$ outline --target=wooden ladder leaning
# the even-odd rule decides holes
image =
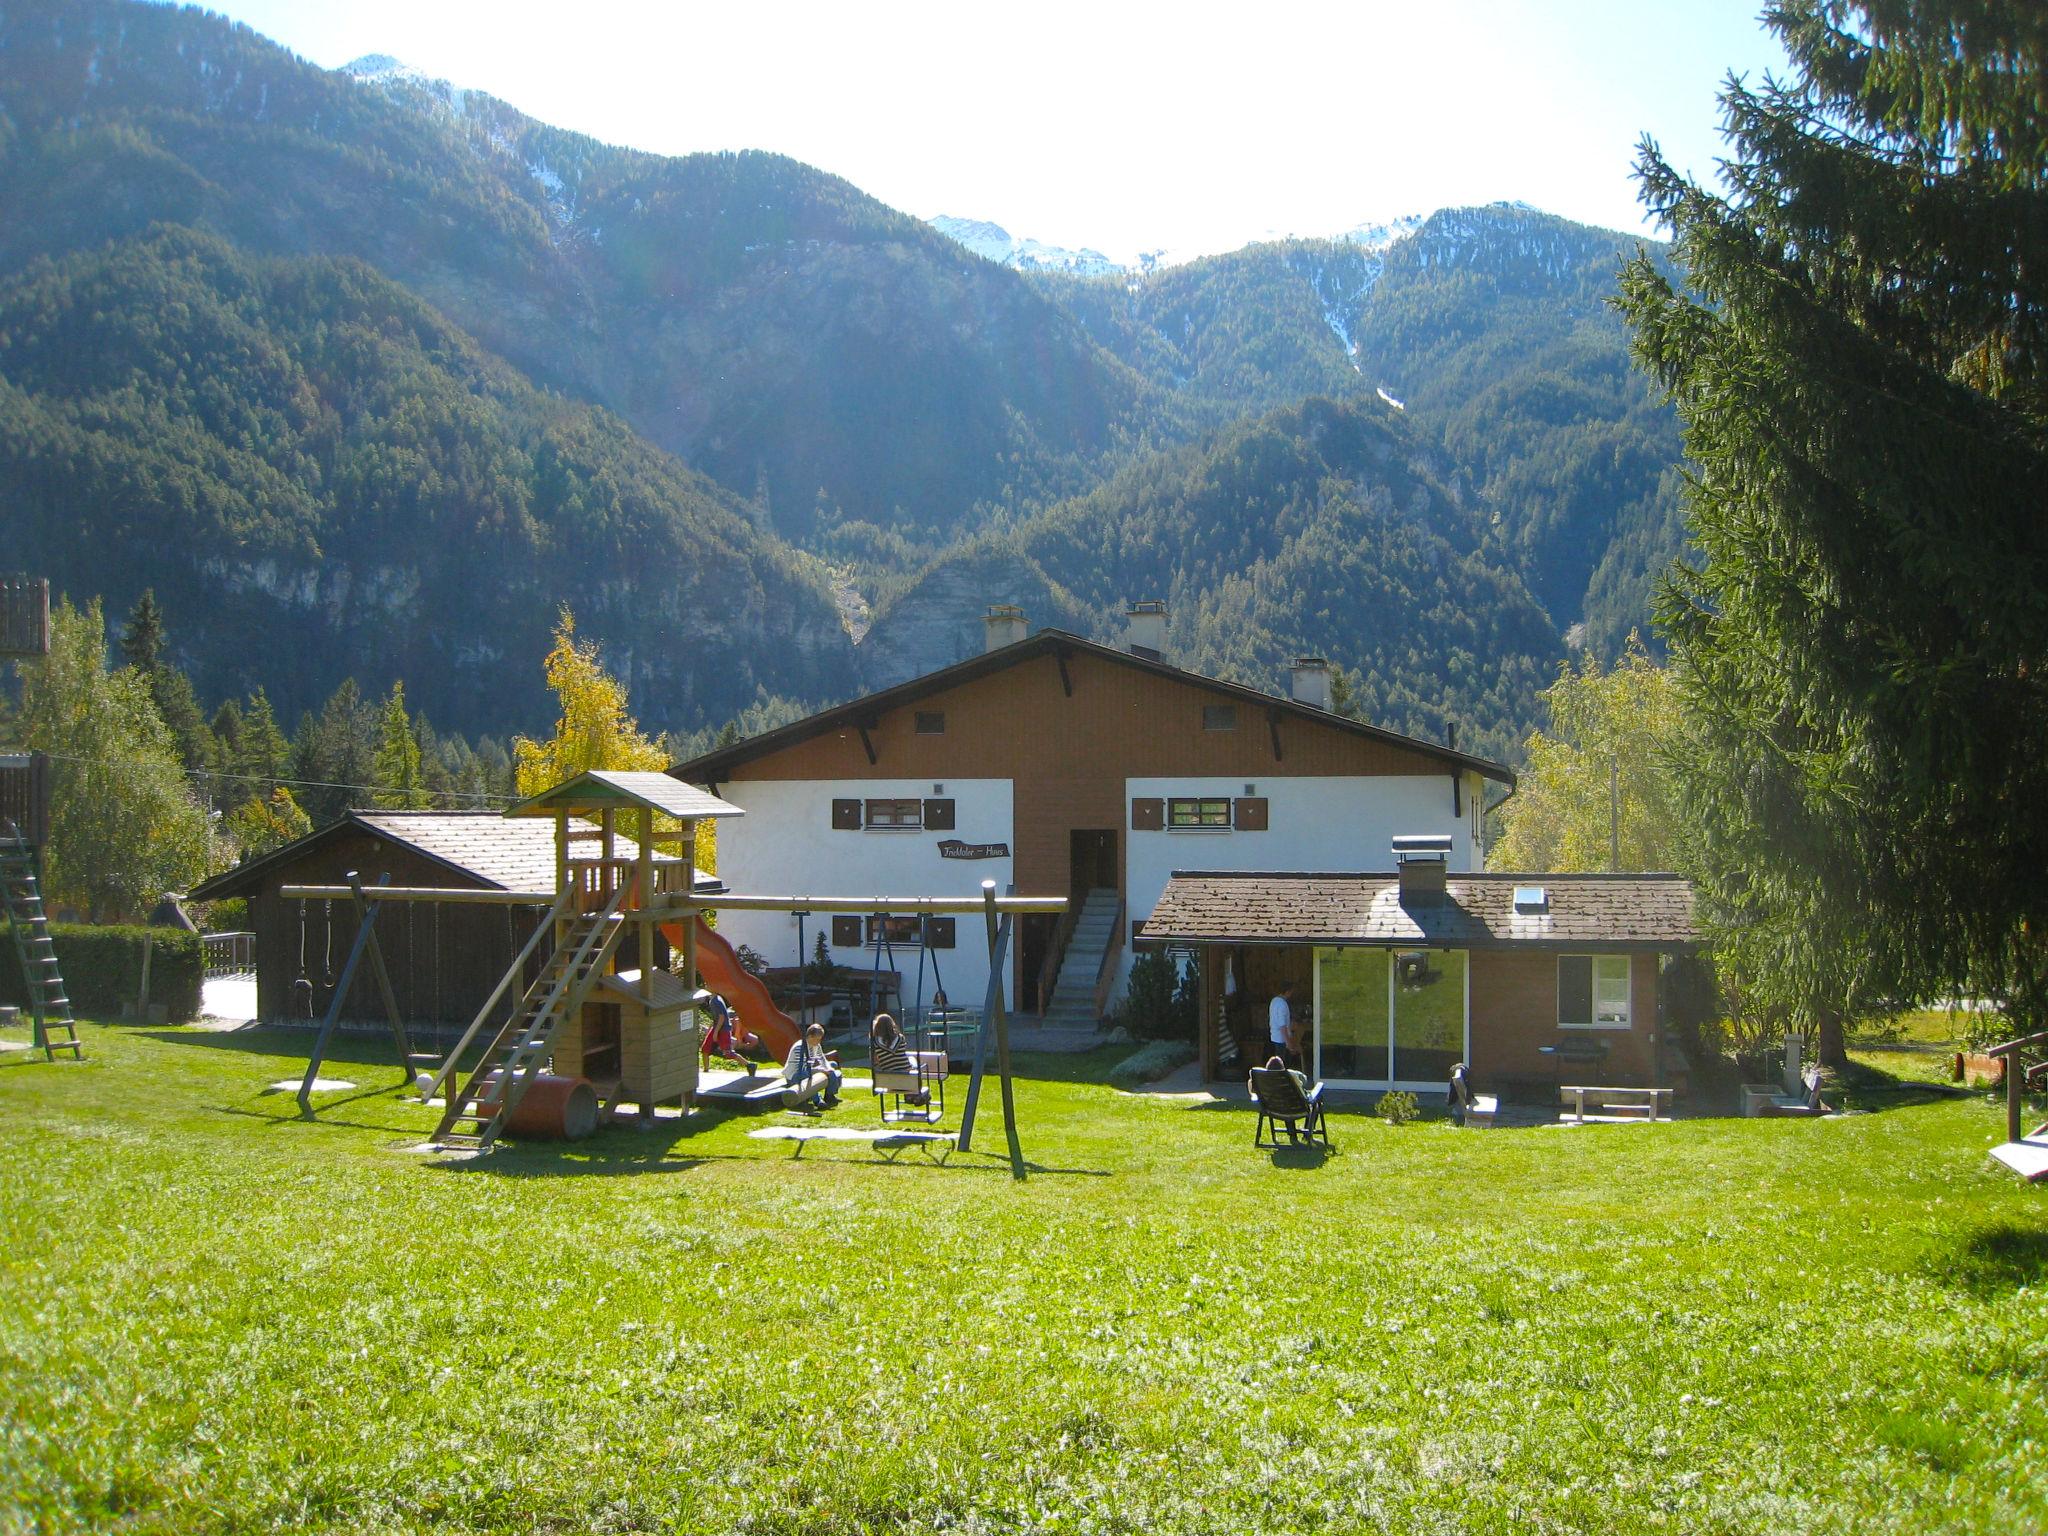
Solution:
[[[485,1150],[491,1147],[542,1066],[556,1030],[583,1003],[625,928],[620,912],[629,888],[625,881],[601,912],[572,916],[545,966],[486,1050],[467,1082],[450,1094],[434,1140],[444,1145]]]
[[[45,1050],[46,1059],[55,1060],[57,1051],[69,1050],[75,1059],[82,1059],[82,1048],[40,894],[40,860],[36,849],[22,838],[13,820],[0,821],[0,903],[4,905],[32,1011],[35,1047]]]

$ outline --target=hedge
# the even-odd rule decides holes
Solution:
[[[200,1015],[205,950],[199,936],[180,929],[52,923],[51,932],[73,1010],[79,1016],[118,1020],[122,1007],[134,1004],[137,995],[145,938],[153,939],[149,1001],[166,1006],[170,1020],[184,1022]],[[11,940],[0,940],[0,1002],[27,1008],[28,1000],[16,947]]]

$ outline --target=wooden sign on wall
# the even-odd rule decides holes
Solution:
[[[50,644],[48,583],[45,578],[16,575],[0,575],[0,657],[40,657],[48,654]]]

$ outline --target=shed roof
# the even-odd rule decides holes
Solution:
[[[1238,683],[1194,672],[1055,629],[1043,629],[1023,641],[977,655],[896,686],[865,695],[778,728],[672,766],[667,772],[678,779],[713,785],[730,779],[734,768],[829,731],[868,724],[883,713],[1041,656],[1083,654],[1214,692],[1289,717],[1309,720],[1341,732],[1395,746],[1466,769],[1511,786],[1516,776],[1503,764]]]
[[[743,809],[659,771],[588,770],[510,807],[504,815],[515,818],[551,814],[559,809],[584,810],[615,806],[646,809],[690,821],[745,815]]]
[[[391,840],[443,867],[460,883],[482,888],[538,891],[554,889],[554,828],[540,820],[510,820],[493,811],[432,811],[354,810],[325,827],[200,884],[186,899],[205,901],[254,895],[272,875],[351,828]],[[598,857],[595,825],[572,820],[571,829],[587,837],[570,843],[571,858]],[[674,855],[656,853],[657,862],[675,862]],[[715,877],[698,874],[698,884],[715,883]]]
[[[1682,949],[1698,943],[1691,885],[1675,874],[1567,874],[1483,873],[1450,876],[1442,902],[1402,904],[1398,875],[1390,873],[1176,872],[1141,930],[1147,941],[1397,947]],[[1518,911],[1513,900],[1516,886],[1542,885],[1548,897],[1545,911]]]

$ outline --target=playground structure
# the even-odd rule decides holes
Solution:
[[[379,983],[397,1049],[427,1099],[445,1101],[435,1140],[442,1145],[487,1149],[506,1131],[566,1134],[576,1083],[588,1080],[609,1113],[632,1101],[645,1119],[662,1103],[691,1103],[698,1090],[698,1027],[691,1000],[699,976],[737,1002],[747,1027],[780,1057],[801,1032],[704,920],[704,912],[722,909],[929,915],[984,911],[993,958],[1007,953],[1010,920],[1017,912],[1063,912],[1066,899],[997,896],[990,882],[979,897],[834,897],[713,894],[695,888],[695,822],[743,812],[661,773],[591,770],[508,809],[507,816],[552,816],[555,821],[555,890],[454,890],[438,887],[284,885],[288,900],[355,901],[361,918],[355,945],[337,983],[298,1098],[307,1114],[329,1036],[366,957]],[[433,901],[546,906],[545,914],[454,1048],[438,1059],[412,1054],[385,977],[375,935],[375,913],[386,904]],[[1000,986],[993,982],[983,1024],[994,1020],[1014,1162],[1022,1162],[1016,1147]],[[969,1143],[987,1027],[978,1039],[960,1144]],[[596,858],[570,858],[570,841],[593,837],[601,843]],[[520,1112],[527,1099],[565,1108],[560,1119]],[[656,964],[658,936],[669,944],[674,970]],[[480,1040],[483,1050],[465,1076],[461,1065]]]

